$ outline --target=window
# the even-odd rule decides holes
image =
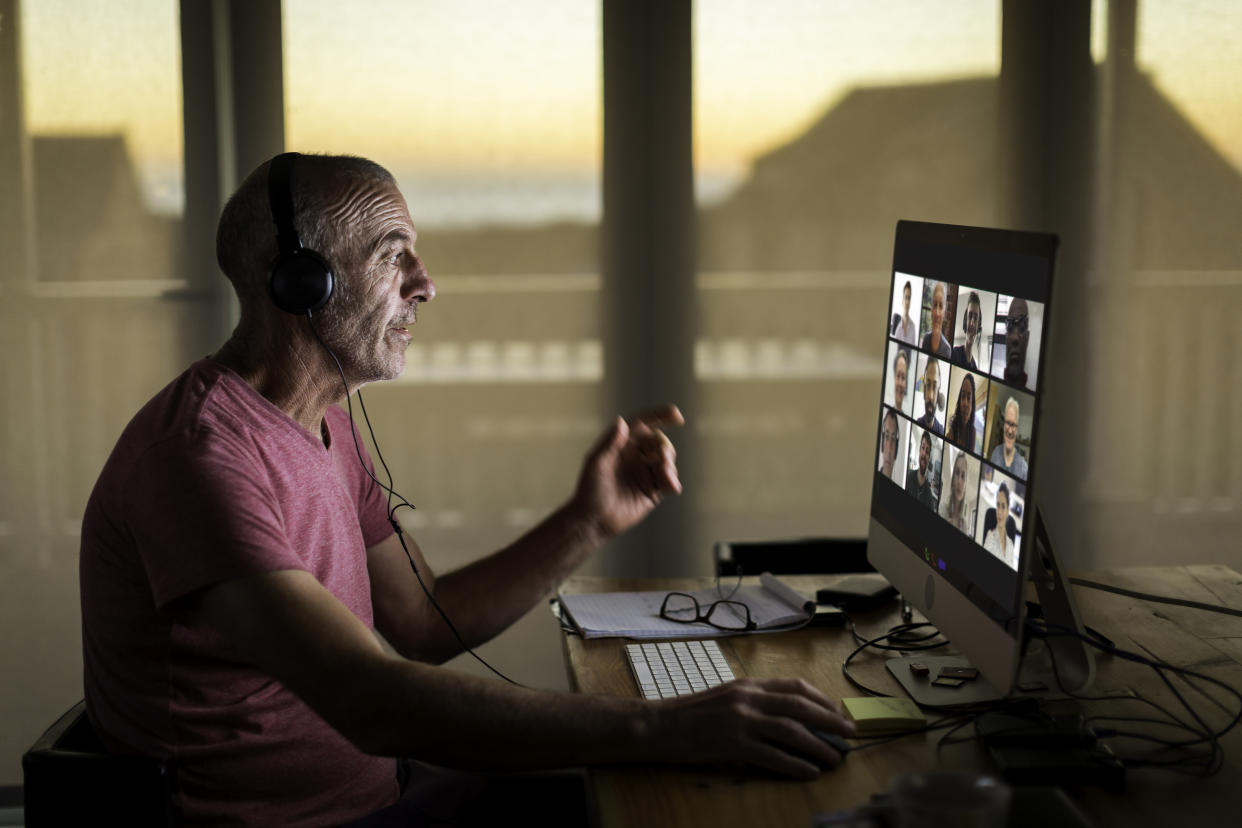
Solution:
[[[1097,3],[1097,11],[1107,21],[1108,41],[1099,100],[1100,220],[1093,246],[1098,262],[1089,285],[1090,379],[1087,474],[1083,491],[1089,547],[1102,563],[1168,563],[1170,554],[1187,555],[1186,561],[1215,560],[1235,548],[1242,497],[1242,441],[1236,425],[1242,421],[1242,339],[1237,318],[1242,298],[1242,88],[1234,68],[1242,57],[1242,9],[1227,0],[1145,0],[1136,5]]]
[[[872,325],[888,300],[893,235],[898,217],[977,225],[992,223],[997,195],[991,184],[999,150],[995,144],[1000,25],[998,2],[885,3],[805,2],[790,0],[760,4],[708,0],[695,4],[695,82],[696,174],[699,210],[699,334],[695,354],[703,430],[701,520],[719,538],[763,538],[805,535],[865,536],[884,343]]]
[[[542,0],[538,3],[474,2],[447,4],[353,3],[344,17],[337,2],[285,0],[287,143],[290,149],[366,154],[395,174],[420,234],[417,247],[437,285],[438,296],[420,316],[403,380],[366,389],[376,428],[403,493],[420,508],[403,515],[438,568],[450,569],[506,543],[570,494],[582,453],[603,424],[598,416],[602,357],[598,329],[598,237],[601,147],[599,7],[574,0]]]
[[[23,749],[82,687],[77,582],[78,533],[85,502],[117,436],[138,407],[204,349],[202,299],[185,289],[181,217],[183,209],[180,56],[177,5],[166,0],[122,0],[105,4],[24,0],[0,4],[0,341],[6,360],[0,377],[0,624],[6,632],[1,657],[0,707],[7,711],[0,742]],[[0,766],[0,785],[20,785],[19,751],[11,749]]]

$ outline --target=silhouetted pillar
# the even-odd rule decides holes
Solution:
[[[26,204],[30,184],[29,171],[29,142],[25,132],[22,89],[22,73],[19,32],[20,22],[18,0],[0,0],[0,249],[3,253],[3,260],[0,264],[0,284],[14,284],[29,278],[29,264],[26,240],[29,231]]]
[[[998,196],[999,212],[1008,227],[1055,232],[1060,239],[1055,275],[1044,379],[1036,504],[1044,509],[1061,561],[1085,562],[1084,482],[1091,363],[1088,288],[1094,246],[1093,209],[1095,188],[1094,71],[1090,50],[1091,4],[1072,0],[1004,0],[999,118],[1003,172]]]
[[[181,0],[181,25],[186,204],[185,219],[187,276],[196,288],[220,293],[214,340],[229,333],[238,316],[232,290],[216,268],[214,253],[215,225],[225,200],[248,173],[266,159],[285,150],[281,0]]]
[[[602,253],[606,412],[627,413],[656,402],[677,402],[689,418],[694,418],[693,350],[695,334],[695,232],[691,116],[691,3],[687,0],[605,0],[603,7],[604,109],[604,151]],[[619,541],[601,565],[607,571],[652,575],[686,573],[703,568],[707,551],[692,548],[692,515],[695,444],[693,426],[674,432],[687,496],[668,499],[645,524]]]

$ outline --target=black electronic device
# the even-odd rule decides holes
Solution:
[[[1021,786],[1058,786],[1073,787],[1098,786],[1118,790],[1125,786],[1125,767],[1106,745],[1099,743],[1089,747],[1055,747],[995,746],[988,749],[1001,775],[1011,784]]]
[[[897,591],[883,576],[876,573],[866,573],[847,576],[832,586],[819,589],[816,593],[817,604],[834,605],[846,611],[864,611],[881,605],[897,597]]]
[[[1022,747],[1038,749],[1089,748],[1096,744],[1097,736],[1080,714],[1050,716],[1040,713],[1029,717],[996,711],[983,714],[976,719],[974,725],[977,734],[987,747]]]
[[[844,625],[846,618],[845,611],[839,606],[824,604],[817,604],[810,623],[811,626],[840,626]]]
[[[293,151],[276,156],[269,164],[268,175],[269,201],[276,226],[278,251],[269,268],[268,289],[273,302],[281,309],[289,313],[304,316],[320,309],[327,303],[333,292],[334,278],[330,264],[324,256],[309,248],[303,247],[295,226],[291,179],[293,163],[300,155]]]
[[[1057,238],[1045,233],[901,221],[896,228],[889,307],[885,309],[885,374],[876,417],[877,437],[867,555],[873,566],[981,673],[978,679],[949,689],[911,673],[909,661],[928,662],[923,656],[890,659],[887,668],[917,702],[930,705],[963,705],[1004,697],[1034,684],[1078,692],[1091,685],[1094,669],[1093,655],[1076,635],[1083,629],[1054,549],[1038,488],[1040,457],[1049,453],[1040,425],[1049,375],[1070,366],[1049,367],[1053,272]],[[1034,584],[1049,629],[1058,631],[1031,647],[1026,612],[1027,586]],[[890,313],[909,312],[919,320],[918,334],[900,338],[889,327]]]

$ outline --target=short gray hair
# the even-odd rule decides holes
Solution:
[[[217,227],[216,254],[219,267],[232,284],[243,306],[258,298],[265,298],[267,274],[271,263],[277,254],[276,229],[268,192],[269,161],[262,164],[247,177],[225,205]],[[354,241],[350,232],[328,216],[326,209],[343,187],[359,183],[395,185],[395,179],[384,167],[370,160],[349,155],[301,155],[296,162],[297,172],[291,178],[295,228],[303,246],[317,251],[334,266],[356,252],[349,248]],[[315,171],[315,175],[305,175],[306,170]]]

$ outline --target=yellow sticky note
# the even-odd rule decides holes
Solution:
[[[913,701],[903,698],[881,697],[842,698],[842,704],[855,723],[859,733],[868,733],[880,731],[915,729],[922,727],[926,724],[926,717]]]

